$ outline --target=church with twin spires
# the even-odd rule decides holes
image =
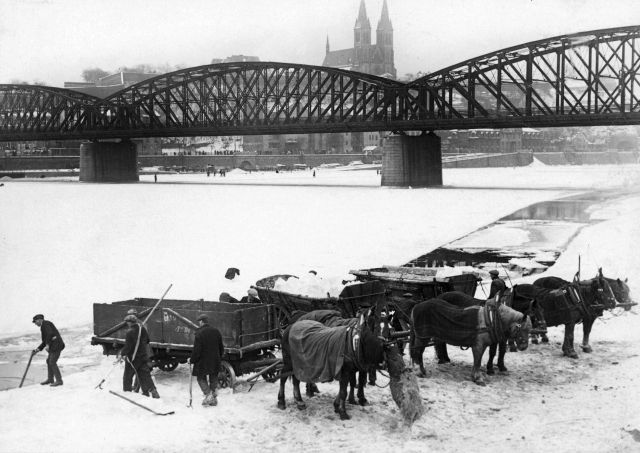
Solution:
[[[381,16],[376,29],[376,43],[372,44],[371,33],[371,25],[367,16],[365,1],[361,0],[359,11],[354,28],[354,48],[331,51],[328,35],[326,45],[326,54],[322,65],[332,67],[356,71],[396,79],[397,73],[394,65],[393,28],[388,14],[387,0],[383,1]]]

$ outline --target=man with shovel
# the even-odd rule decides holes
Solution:
[[[218,329],[209,325],[208,315],[202,314],[197,317],[199,327],[195,333],[194,345],[190,361],[194,365],[192,373],[192,376],[196,376],[198,383],[205,397],[202,403],[203,406],[217,406],[217,397],[216,392],[221,361],[224,351],[224,347],[221,334]]]
[[[60,371],[57,362],[60,356],[61,351],[66,347],[56,327],[51,321],[45,320],[43,314],[36,314],[33,318],[33,323],[40,327],[41,331],[42,342],[37,348],[33,350],[33,354],[40,352],[45,348],[48,352],[48,356],[46,360],[48,373],[48,379],[40,383],[42,385],[49,385],[53,387],[63,385]]]

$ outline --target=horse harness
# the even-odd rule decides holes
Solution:
[[[478,329],[478,334],[485,333],[485,332],[489,333],[492,343],[499,343],[506,340],[506,336],[500,319],[499,310],[499,304],[492,301],[493,300],[488,300],[486,305],[480,308],[481,312],[481,322]]]

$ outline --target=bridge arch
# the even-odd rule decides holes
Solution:
[[[405,85],[400,82],[372,75],[326,67],[273,62],[245,62],[208,65],[185,69],[151,78],[116,93],[105,99],[103,111],[110,109],[108,123],[112,129],[147,131],[155,136],[188,135],[214,135],[294,133],[297,127],[302,132],[330,132],[347,131],[370,127],[373,122],[382,124],[398,113],[392,90]]]
[[[75,135],[90,127],[96,117],[95,104],[101,99],[82,93],[67,89],[36,85],[0,84],[0,134],[9,134],[15,140],[33,140],[37,134],[37,139],[59,138],[61,134],[68,135],[70,139]]]
[[[427,75],[408,84],[402,103],[407,120],[424,120],[440,128],[509,127],[527,126],[567,126],[584,124],[585,115],[598,124],[640,124],[640,26],[628,26],[563,35],[510,47],[464,61]]]

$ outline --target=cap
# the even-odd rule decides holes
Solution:
[[[135,315],[131,314],[127,314],[124,319],[124,321],[129,322],[137,322],[137,318]]]
[[[230,280],[234,279],[236,275],[240,275],[240,273],[239,269],[235,268],[228,268],[225,274],[225,278]]]
[[[499,274],[498,270],[497,270],[494,269],[489,271],[489,274],[494,276],[498,276]]]
[[[32,322],[36,323],[34,322],[39,319],[44,320],[44,316],[41,314],[36,314],[33,318]]]
[[[250,288],[248,291],[248,295],[255,297],[258,297],[258,291],[254,288]]]
[[[204,314],[200,314],[197,318],[197,321],[208,321],[208,315]]]
[[[136,317],[138,313],[136,309],[134,308],[130,309],[127,312],[128,315],[136,315]]]

